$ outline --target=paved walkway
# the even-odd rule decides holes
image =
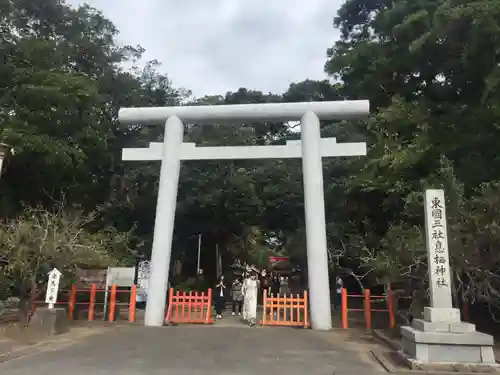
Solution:
[[[367,351],[359,351],[359,347],[350,343],[349,338],[342,333],[326,332],[287,328],[267,328],[236,326],[227,324],[227,326],[181,326],[157,328],[147,328],[140,325],[132,325],[110,330],[108,333],[86,338],[71,346],[52,351],[47,351],[23,357],[0,364],[0,373],[12,375],[52,375],[56,374],[93,375],[109,374],[132,375],[144,374],[151,375],[199,375],[268,375],[304,375],[356,375],[373,374],[381,369],[369,359]]]

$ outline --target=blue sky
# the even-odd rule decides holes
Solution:
[[[175,87],[183,87],[192,90],[195,96],[210,94],[222,94],[243,87],[269,92],[279,93],[285,91],[290,83],[306,79],[326,79],[323,69],[326,58],[326,49],[333,45],[339,34],[332,26],[333,19],[343,0],[135,0],[69,0],[69,4],[76,5],[85,2],[102,11],[120,30],[119,42],[134,45],[138,44],[146,49],[145,60],[157,59],[162,63],[161,71],[168,74]]]

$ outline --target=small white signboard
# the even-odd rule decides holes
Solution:
[[[448,247],[447,226],[444,191],[440,189],[430,189],[425,191],[425,217],[427,248],[429,271],[429,285],[431,300],[431,307],[436,308],[452,308],[452,299],[450,277],[450,267]]]
[[[48,304],[48,309],[53,309],[58,297],[58,292],[60,280],[62,273],[55,268],[49,272],[45,302]]]
[[[149,283],[150,267],[151,269],[150,261],[144,260],[146,261],[143,261],[139,262],[138,267],[137,274],[138,272],[137,279],[137,284],[138,288],[142,289],[143,293],[147,293]]]
[[[135,271],[135,267],[109,267],[107,273],[107,283],[108,287],[114,284],[118,287],[131,287],[134,283]]]
[[[134,283],[135,273],[136,267],[108,267],[106,275],[105,298],[105,310],[107,309],[108,301],[108,294],[110,287],[114,284],[118,287],[131,287]]]

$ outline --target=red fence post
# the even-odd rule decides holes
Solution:
[[[132,285],[131,289],[129,307],[129,322],[133,322],[135,321],[136,307],[136,297],[137,289],[136,285]]]
[[[90,293],[89,308],[88,315],[88,319],[89,321],[93,321],[94,319],[95,313],[95,309],[96,289],[96,284],[92,284]]]
[[[264,289],[263,292],[263,316],[261,324],[265,326],[267,322],[267,302],[268,304],[267,297],[267,289]]]
[[[347,290],[344,288],[342,288],[341,293],[341,306],[342,324],[342,328],[347,330],[348,326],[348,316],[347,297]]]
[[[172,316],[173,298],[174,290],[175,289],[171,288],[169,290],[169,298],[167,312],[165,318],[165,323],[167,324],[172,320]]]
[[[76,303],[76,300],[77,288],[75,284],[73,284],[71,288],[70,297],[69,296],[68,307],[68,316],[70,320],[72,320],[74,315],[74,311]]]
[[[113,284],[111,287],[111,293],[110,298],[109,311],[108,320],[111,322],[113,322],[115,317],[116,301],[116,295],[117,289],[116,284]]]
[[[371,329],[372,324],[371,323],[371,294],[370,289],[365,289],[364,294],[364,307],[365,313],[366,327],[367,329]]]
[[[194,299],[193,295],[193,291],[191,290],[190,289],[187,299],[188,297],[188,314],[187,321],[190,322],[191,320],[191,312],[193,304],[193,299]],[[195,303],[198,301],[194,301]]]
[[[212,321],[211,316],[211,312],[212,294],[212,290],[210,287],[207,292],[207,313],[205,321],[205,324],[210,324]],[[202,304],[202,308],[204,311],[204,308]]]
[[[394,295],[393,290],[389,288],[387,292],[387,299],[389,318],[389,322],[390,328],[395,328],[396,324],[395,317],[394,305],[395,305]]]
[[[303,295],[304,313],[304,327],[307,328],[309,327],[310,323],[309,324],[308,307],[309,307],[308,302],[308,292],[306,291],[305,290]]]

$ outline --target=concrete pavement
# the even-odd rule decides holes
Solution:
[[[289,375],[305,374],[310,375],[359,375],[382,371],[371,359],[367,351],[352,343],[347,334],[340,332],[318,332],[310,330],[287,328],[267,328],[238,326],[231,324],[216,326],[181,326],[157,328],[147,328],[141,325],[132,325],[111,330],[107,333],[82,339],[76,344],[52,351],[46,351],[26,356],[0,364],[0,373],[12,375],[52,375],[56,374],[93,375],[109,374],[132,375],[144,374],[153,375],[161,374],[186,375],[252,375],[256,374]]]

